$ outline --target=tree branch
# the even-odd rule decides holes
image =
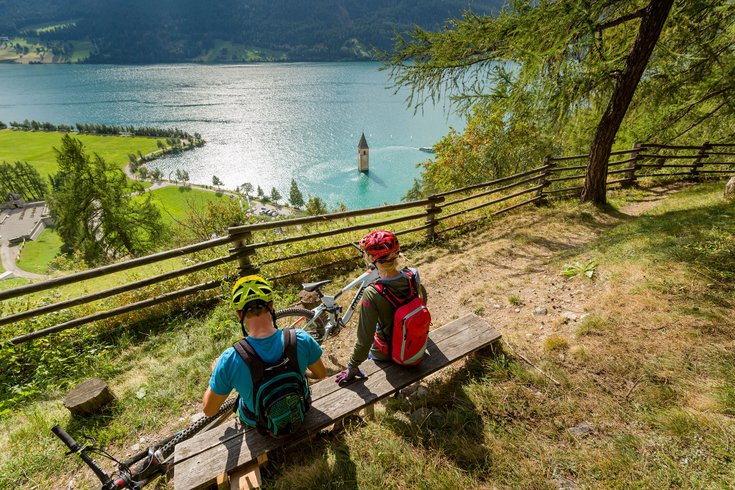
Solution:
[[[599,24],[595,28],[595,32],[601,32],[604,30],[621,24],[637,18],[642,18],[645,12],[648,7],[645,7],[629,14],[624,15],[615,19]]]
[[[694,123],[688,128],[678,134],[672,138],[672,142],[687,133],[706,120],[712,116],[724,106],[727,104],[727,101],[724,101],[714,109],[700,118],[699,120]]]
[[[729,89],[722,89],[710,93],[693,102],[686,107],[681,110],[678,115],[674,116],[674,118],[667,123],[666,122],[664,127],[658,129],[656,132],[664,131],[672,127],[690,113],[693,108],[706,101],[721,94],[729,92]]]

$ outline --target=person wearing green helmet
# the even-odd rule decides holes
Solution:
[[[301,393],[301,398],[305,398],[305,407],[303,411],[308,410],[309,389],[305,378],[320,379],[326,377],[326,369],[321,359],[322,349],[309,334],[300,329],[279,330],[276,325],[272,286],[264,279],[256,274],[238,279],[233,288],[231,303],[240,322],[244,338],[221,354],[212,364],[212,371],[208,387],[203,398],[203,413],[208,416],[214,415],[233,389],[239,394],[238,413],[241,420],[248,425],[265,429],[273,435],[272,427],[263,427],[265,414],[269,408],[262,406],[259,393],[267,383],[276,383],[294,373],[289,372],[289,367],[303,382],[305,393]],[[270,378],[272,372],[282,373],[275,381]],[[281,429],[281,434],[289,431]]]

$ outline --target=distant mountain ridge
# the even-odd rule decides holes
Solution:
[[[416,25],[429,29],[440,29],[448,19],[461,17],[467,9],[482,14],[489,14],[499,9],[505,0],[303,0],[157,0],[0,0],[0,36],[34,35],[42,42],[79,40],[92,41],[94,46],[88,61],[95,63],[143,63],[191,61],[232,62],[263,60],[304,60],[313,61],[370,59],[373,48],[390,49],[395,33],[410,30]],[[57,24],[56,28],[36,30]]]

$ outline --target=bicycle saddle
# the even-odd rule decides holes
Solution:
[[[317,290],[321,287],[332,282],[332,280],[325,280],[321,281],[312,283],[303,283],[302,286],[303,289],[308,292],[312,292]]]

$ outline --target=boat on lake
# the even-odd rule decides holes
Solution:
[[[419,150],[424,152],[431,153],[436,153],[436,151],[432,148],[434,147],[419,147]]]

